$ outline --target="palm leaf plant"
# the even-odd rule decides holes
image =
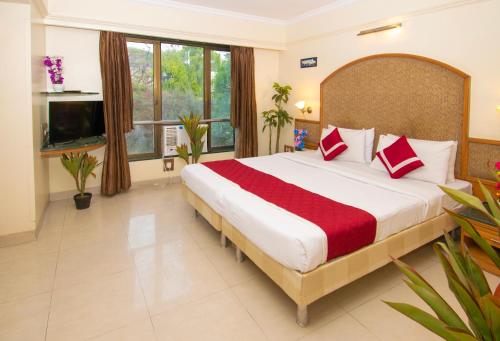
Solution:
[[[393,260],[397,266],[407,278],[405,282],[434,312],[435,316],[416,307],[405,303],[385,302],[390,306],[446,340],[475,340],[500,341],[500,285],[492,292],[482,270],[475,261],[466,246],[461,249],[449,235],[445,232],[445,242],[436,242],[433,247],[447,278],[448,286],[460,304],[467,317],[467,324],[459,316],[428,282],[412,268],[399,260]],[[486,204],[476,197],[467,193],[442,186],[439,187],[453,199],[466,207],[474,209],[490,220],[492,225],[497,226],[500,236],[500,207],[498,202],[483,184],[479,182]],[[466,217],[454,212],[446,210],[460,227],[465,231],[493,262],[500,270],[500,257],[498,253],[476,230]],[[498,172],[495,177],[500,181]]]
[[[279,152],[281,130],[286,124],[290,124],[293,119],[288,112],[284,109],[284,105],[288,103],[290,92],[292,89],[290,85],[281,85],[276,82],[272,84],[275,92],[271,99],[275,102],[275,108],[268,111],[264,111],[262,115],[264,119],[264,123],[263,132],[267,126],[269,126],[270,134],[270,140],[269,144],[271,145],[272,133],[272,127],[276,127],[276,138],[275,153]],[[270,155],[271,153],[271,147],[270,149]]]
[[[277,118],[274,110],[270,110],[268,111],[264,111],[262,114],[264,121],[262,132],[265,132],[266,128],[269,128],[269,142],[268,144],[269,154],[272,154],[272,130],[277,127]]]
[[[63,166],[70,174],[73,178],[77,189],[79,193],[74,196],[75,203],[78,209],[89,208],[91,197],[91,193],[87,193],[85,192],[87,180],[89,176],[97,177],[93,170],[101,164],[96,157],[85,152],[83,153],[70,153],[69,155],[65,153],[62,154],[60,159]]]
[[[207,133],[208,127],[200,124],[201,116],[190,113],[190,115],[179,116],[179,119],[183,125],[186,132],[188,136],[190,141],[191,153],[191,163],[197,163],[202,154],[204,144],[203,137]],[[182,159],[188,164],[190,164],[188,146],[185,144],[176,147],[177,152]]]

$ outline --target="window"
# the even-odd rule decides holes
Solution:
[[[217,122],[210,122],[207,137],[207,152],[234,150],[234,131],[230,123],[230,69],[231,57],[228,46],[224,46],[186,42],[129,37],[127,43],[132,82],[134,103],[133,108],[134,123],[148,120],[148,124],[134,124],[134,130],[126,136],[129,159],[148,159],[161,157],[161,125],[149,124],[153,121],[166,120],[177,121],[179,115],[192,113],[200,115],[205,119],[217,119]]]

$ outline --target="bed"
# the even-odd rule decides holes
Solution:
[[[372,243],[346,255],[327,260],[327,244],[324,233],[309,221],[280,208],[247,191],[203,165],[192,165],[183,169],[182,176],[187,201],[217,230],[221,231],[221,243],[229,238],[236,246],[238,260],[246,255],[258,266],[297,303],[297,323],[304,327],[308,321],[307,306],[319,298],[388,263],[392,257],[399,257],[437,238],[455,227],[451,219],[443,212],[443,208],[457,209],[456,204],[444,195],[434,184],[408,179],[393,180],[364,164],[342,161],[325,162],[315,151],[295,153],[288,153],[238,160],[242,164],[307,190],[368,212],[377,220],[375,237]],[[350,63],[334,72],[321,83],[321,126],[326,128],[329,124],[358,129],[368,127],[376,127],[376,142],[380,134],[392,133],[430,140],[458,140],[458,154],[455,166],[456,176],[460,178],[463,140],[467,133],[468,111],[469,77],[460,71],[442,63],[418,56],[398,54],[386,54],[367,57]],[[460,179],[446,184],[451,187],[471,192],[471,184]]]

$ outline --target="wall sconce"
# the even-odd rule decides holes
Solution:
[[[303,114],[308,113],[312,113],[312,108],[309,106],[306,107],[305,105],[305,101],[302,100],[302,101],[297,102],[295,105]]]
[[[388,30],[401,28],[402,27],[402,23],[395,23],[397,24],[392,24],[374,28],[372,29],[363,30],[358,33],[357,36],[367,35],[368,34],[375,33]]]
[[[500,105],[497,105],[496,108],[496,110],[499,114],[500,112]]]

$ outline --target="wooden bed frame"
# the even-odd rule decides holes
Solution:
[[[239,262],[243,261],[244,254],[265,273],[297,304],[297,323],[304,328],[308,322],[308,305],[341,287],[391,262],[391,257],[398,258],[443,235],[443,231],[450,231],[456,227],[451,218],[446,213],[420,224],[416,225],[403,231],[345,256],[334,259],[321,265],[310,272],[304,273],[287,268],[271,258],[250,241],[184,184],[184,196],[198,214],[202,215],[211,225],[215,229],[221,232],[221,246],[226,247],[226,237],[236,246],[236,257]]]
[[[375,147],[381,133],[405,134],[410,137],[432,140],[455,140],[459,143],[455,169],[458,177],[463,174],[464,144],[468,131],[470,77],[463,72],[441,62],[418,56],[402,54],[384,54],[362,58],[346,65],[335,71],[321,83],[321,128],[330,124],[357,129],[376,127]],[[236,246],[236,256],[239,262],[247,256],[281,288],[297,305],[297,322],[301,327],[308,324],[308,305],[341,287],[391,262],[391,257],[398,258],[436,239],[457,226],[447,214],[442,214],[347,255],[333,259],[306,273],[286,268],[259,249],[188,187],[184,184],[184,195],[197,214],[201,214],[216,230],[221,232],[221,245],[226,247],[226,237]]]

